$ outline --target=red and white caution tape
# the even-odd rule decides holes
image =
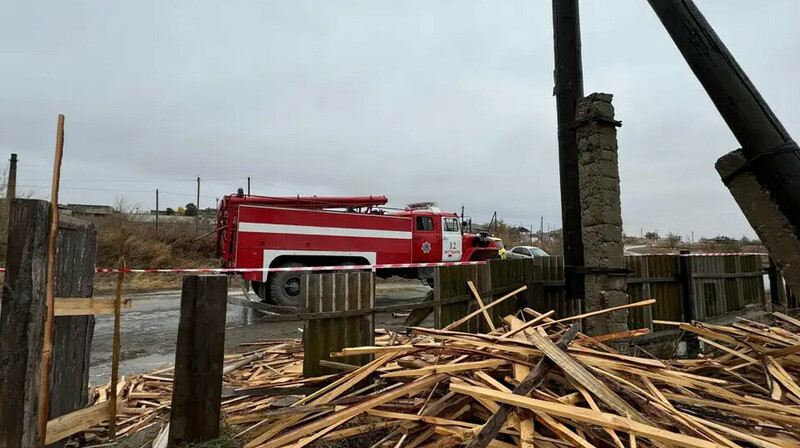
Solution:
[[[461,265],[472,265],[485,264],[485,261],[470,261],[468,262],[454,262],[420,263],[382,264],[372,265],[345,265],[323,266],[295,267],[271,268],[176,268],[154,269],[137,269],[127,268],[123,269],[107,268],[96,268],[96,272],[101,273],[117,273],[121,272],[128,273],[233,273],[256,272],[302,272],[325,271],[359,270],[413,268],[422,267],[435,267]]]
[[[298,271],[302,272],[356,270],[391,269],[464,265],[476,265],[485,264],[485,261],[471,261],[467,262],[410,263],[365,265],[344,265],[276,268],[167,268],[159,269],[153,268],[139,269],[127,268],[123,269],[109,268],[95,268],[96,273],[117,273],[121,272],[128,273],[234,273],[257,272],[277,272]],[[701,253],[679,254],[625,254],[633,256],[644,256],[653,255],[672,256],[676,255],[697,257],[718,256],[740,256],[747,255],[768,256],[768,253]],[[0,268],[0,273],[6,272],[6,268]]]
[[[720,256],[743,256],[747,255],[768,256],[768,253],[742,252],[735,252],[731,253],[691,253],[687,254],[671,253],[647,254],[633,253],[626,253],[625,256],[674,256],[678,255],[683,256],[697,257]]]

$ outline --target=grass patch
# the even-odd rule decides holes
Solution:
[[[230,437],[221,437],[202,442],[194,443],[189,443],[181,445],[182,448],[239,448],[242,446]]]

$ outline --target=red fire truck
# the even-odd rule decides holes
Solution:
[[[401,211],[382,208],[389,200],[384,196],[346,197],[273,197],[246,195],[240,194],[226,196],[221,200],[218,212],[217,252],[226,268],[259,268],[390,264],[488,260],[498,256],[499,247],[485,234],[463,234],[457,214],[441,212],[434,203],[411,204]],[[243,272],[244,278],[250,281],[254,291],[263,301],[293,306],[302,292],[300,277],[302,272],[285,271],[275,272]],[[377,269],[378,276],[387,277],[394,275],[430,281],[433,272],[431,268]]]

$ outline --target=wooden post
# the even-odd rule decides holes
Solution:
[[[6,282],[4,286],[2,317],[0,321],[0,367],[0,394],[3,398],[3,404],[0,408],[0,446],[35,447],[35,433],[40,375],[46,293],[46,245],[51,208],[46,201],[12,200],[10,219]],[[90,365],[90,350],[95,321],[93,316],[57,316],[54,321],[53,349],[49,411],[50,419],[81,409],[88,403],[87,391]],[[97,234],[91,223],[68,217],[60,217],[59,222],[54,294],[60,297],[91,297],[93,287]],[[31,247],[39,248],[31,253]]]
[[[694,294],[694,290],[692,258],[689,256],[690,250],[680,250],[680,255],[678,261],[679,288],[681,300],[682,318],[684,322],[690,322],[694,320],[700,320],[704,312],[700,311],[702,308]],[[686,333],[685,338],[687,345],[687,356],[692,358],[699,353],[699,342],[695,334],[691,333]]]
[[[200,209],[200,203],[199,205],[200,195],[200,178],[198,175],[197,180],[197,186],[196,209],[195,223],[196,225],[196,233],[199,232]]]
[[[581,219],[580,191],[578,173],[578,153],[575,123],[577,104],[583,95],[582,63],[578,0],[552,0],[554,30],[555,66],[555,92],[557,108],[560,181],[562,217],[562,236],[564,251],[566,300],[577,302],[579,314],[583,312],[584,284],[583,275],[576,271],[575,267],[584,267],[584,252]]]
[[[781,290],[783,289],[782,280],[780,277],[779,272],[772,258],[770,256],[769,261],[768,275],[770,286],[770,299],[773,310],[781,309],[784,306],[781,302]]]
[[[18,161],[16,153],[12,153],[10,159],[10,163],[8,179],[7,188],[7,193],[6,195],[7,201],[16,197],[16,187],[17,163]]]
[[[687,255],[691,254],[689,250],[681,250],[679,260],[679,270],[678,274],[679,278],[681,302],[682,316],[684,322],[690,322],[699,318],[699,308],[693,293],[692,270],[691,258]]]
[[[37,427],[37,446],[42,448],[45,444],[47,421],[49,417],[50,378],[52,367],[52,353],[54,329],[54,319],[55,262],[58,227],[58,199],[61,165],[63,155],[64,133],[64,114],[58,114],[57,134],[51,190],[51,225],[48,244],[46,301],[46,312],[44,326],[44,338],[41,368],[41,392],[39,396],[39,403]]]
[[[156,208],[155,221],[155,230],[156,234],[158,234],[159,214],[159,191],[157,188],[155,191],[155,204]]]
[[[0,447],[34,448],[36,441],[36,433],[40,372],[46,301],[46,290],[44,281],[47,271],[47,245],[50,221],[50,205],[45,201],[16,199],[11,201],[9,223],[5,279],[3,286],[2,307],[0,318],[0,395],[2,402],[0,409]]]
[[[303,373],[305,377],[314,377],[339,371],[319,365],[321,360],[330,360],[330,353],[339,351],[343,348],[374,345],[374,317],[372,313],[358,315],[306,320],[303,335],[304,352]],[[369,309],[374,307],[374,272],[348,272],[347,273],[305,274],[302,280],[305,284],[305,294],[301,298],[301,306],[311,313]],[[372,360],[369,355],[332,359],[339,362],[352,365],[364,365]]]
[[[788,310],[793,309],[798,307],[798,302],[796,297],[790,287],[785,282],[782,272],[779,270],[777,271],[778,289],[780,295],[778,299],[783,306]]]
[[[91,347],[95,321],[94,316],[57,316],[55,320],[49,413],[49,420],[84,408],[88,402],[87,390],[89,378]],[[63,215],[59,218],[58,241],[55,278],[55,293],[56,297],[75,298],[86,298],[92,296],[95,264],[97,249],[97,233],[92,223]],[[57,445],[47,444],[50,448],[63,445],[63,442]]]
[[[124,224],[120,230],[119,252],[120,250],[119,267],[120,271],[117,276],[116,285],[116,291],[114,305],[114,329],[112,347],[112,363],[110,389],[108,392],[110,398],[109,407],[109,440],[114,440],[116,436],[117,392],[118,375],[120,355],[120,319],[122,299],[122,290],[124,278],[125,260],[125,244],[127,237],[126,230]]]
[[[219,436],[220,410],[224,348],[227,284],[227,277],[223,275],[194,275],[184,277],[182,286],[181,307],[175,362],[168,447],[176,447],[186,443],[205,441]]]

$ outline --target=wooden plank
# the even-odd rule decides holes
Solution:
[[[30,448],[35,446],[37,421],[36,417],[39,389],[39,381],[46,301],[46,293],[42,279],[46,278],[46,263],[50,208],[47,202],[39,200],[13,199],[10,206],[8,229],[7,261],[0,314],[0,393],[3,398],[0,408],[0,446]]]
[[[587,318],[619,310],[639,307],[649,305],[656,303],[655,299],[650,299],[638,302],[617,306],[610,308],[595,311],[573,316],[562,318],[557,320],[549,321],[541,326],[546,326],[554,324],[563,323]]]
[[[109,410],[111,401],[107,401],[60,416],[47,422],[47,430],[45,443],[49,445],[108,420]]]
[[[84,408],[88,403],[87,393],[91,363],[91,349],[95,318],[91,316],[56,316],[55,323],[53,345],[53,366],[49,412],[50,419]],[[92,223],[67,216],[60,216],[59,223],[54,294],[58,297],[69,297],[73,300],[84,300],[92,296],[97,245],[97,231]],[[50,448],[56,448],[64,445],[64,443],[52,444]]]
[[[40,384],[41,390],[38,397],[38,410],[36,434],[36,447],[44,447],[49,413],[51,383],[53,342],[55,330],[54,301],[55,293],[55,271],[58,229],[58,200],[61,166],[63,156],[64,134],[64,115],[59,113],[58,118],[56,142],[50,201],[51,207],[50,217],[51,221],[48,244],[46,292],[46,306],[43,336],[44,340],[40,370]]]
[[[176,447],[185,443],[202,442],[219,436],[219,429],[226,312],[227,276],[223,275],[184,276],[181,300],[181,308],[176,351],[168,447]]]
[[[641,423],[648,423],[648,421],[634,408],[591,374],[587,370],[568,354],[554,344],[553,342],[533,331],[529,331],[525,334],[531,342],[557,365],[567,374],[596,395],[602,401],[621,415],[627,415]]]
[[[115,297],[113,304],[114,324],[112,346],[112,359],[110,389],[109,424],[109,439],[113,441],[116,437],[117,398],[119,395],[117,385],[119,372],[120,350],[120,337],[122,293],[124,279],[125,257],[125,245],[128,237],[127,231],[123,226],[119,231],[119,272],[117,273]]]
[[[480,431],[468,446],[468,448],[483,448],[490,444],[499,432],[513,410],[509,404],[502,404],[483,426]],[[540,384],[554,365],[553,361],[547,357],[543,356],[536,365],[515,388],[512,393],[517,395],[524,396],[530,395],[533,390]],[[565,348],[570,343],[577,333],[577,327],[573,326],[562,336],[557,345],[560,348]],[[503,390],[501,387],[497,390]]]
[[[697,421],[712,428],[725,433],[737,439],[748,442],[755,446],[763,448],[785,448],[789,447],[793,448],[798,445],[781,441],[781,445],[764,440],[761,438],[750,435],[721,424],[720,424],[694,416],[693,418]]]
[[[489,360],[470,362],[462,362],[451,364],[434,365],[416,369],[400,370],[400,371],[383,374],[381,378],[390,378],[412,376],[422,376],[440,373],[452,373],[464,371],[472,371],[486,369],[493,370],[499,367],[510,364],[510,361],[499,359],[489,359]]]
[[[519,444],[520,448],[534,448],[534,419],[521,419],[519,422],[520,442]],[[515,379],[521,382],[527,377],[531,370],[529,367],[519,363],[514,363],[512,367],[513,374]],[[517,319],[512,317],[510,324],[510,331],[523,327],[524,323]],[[525,337],[521,334],[516,334],[515,339],[525,341]]]
[[[546,413],[540,412],[536,412],[536,420],[540,422],[563,440],[567,442],[573,447],[590,448],[597,448],[592,444],[585,439],[571,430],[565,425],[559,422]]]
[[[794,394],[798,398],[800,398],[800,387],[786,370],[770,356],[765,356],[764,358],[765,364],[770,374],[788,390]]]
[[[337,352],[331,353],[331,357],[342,357],[369,354],[382,354],[408,351],[416,349],[413,345],[408,344],[404,345],[382,346],[367,346],[348,348],[344,348]]]
[[[796,416],[784,415],[773,410],[764,408],[759,408],[732,404],[706,399],[698,398],[672,393],[662,393],[667,400],[703,407],[715,408],[733,412],[741,416],[746,416],[778,422],[784,422],[796,425],[800,424],[800,417]]]
[[[492,331],[497,330],[488,312],[480,295],[475,287],[474,283],[470,279],[467,283],[477,302],[479,309],[482,313],[488,325]]]
[[[308,395],[294,404],[293,406],[301,406],[307,404],[325,404],[330,402],[355,385],[371,375],[378,369],[394,358],[395,354],[390,353],[384,355],[359,369],[332,382],[318,391]],[[281,420],[265,430],[245,445],[245,448],[253,448],[259,446],[265,442],[303,419],[303,415]]]
[[[594,411],[584,408],[530,398],[479,387],[457,384],[450,384],[451,391],[467,395],[494,400],[531,410],[611,429],[631,433],[654,440],[686,447],[701,448],[716,448],[716,444],[712,442],[681,434],[671,432],[616,415]]]
[[[529,328],[533,327],[537,325],[548,318],[553,314],[554,314],[554,310],[550,310],[521,325],[517,326],[509,331],[500,336],[500,338],[509,338]]]
[[[782,313],[778,312],[773,312],[772,314],[776,317],[780,319],[793,325],[799,329],[800,329],[800,320]]]
[[[583,386],[578,383],[574,381],[570,381],[573,385],[583,397],[585,402],[589,405],[590,409],[595,411],[600,412],[601,410],[587,390]],[[616,444],[618,448],[624,448],[621,441],[617,435],[614,431],[608,428],[604,428],[604,431],[611,437],[612,441]]]
[[[483,312],[483,309],[471,313],[460,319],[446,326],[443,330],[449,330],[457,327],[463,324],[479,314]],[[527,289],[527,286],[523,286],[518,288],[512,292],[494,301],[484,308],[487,309],[491,308],[500,304],[504,301]]]
[[[575,342],[576,345],[584,345],[595,344],[600,342],[604,342],[621,339],[626,339],[646,335],[651,331],[647,328],[641,328],[643,329],[632,330],[623,332],[613,333],[592,337],[586,337]]]
[[[757,364],[760,362],[753,358],[731,349],[728,347],[710,340],[703,337],[697,337],[700,341],[722,350],[735,356],[745,360],[753,364]]]
[[[263,448],[277,448],[297,441],[317,431],[316,435],[323,436],[320,430],[324,428],[332,430],[360,414],[404,395],[411,395],[432,386],[446,378],[443,374],[421,378],[411,383],[393,389],[356,405],[351,406],[322,418],[315,420],[269,440],[263,444]]]
[[[55,305],[55,316],[84,316],[110,314],[114,314],[115,303],[114,299],[75,298],[55,298],[54,307]],[[126,300],[122,303],[121,308],[131,308],[131,300]]]

